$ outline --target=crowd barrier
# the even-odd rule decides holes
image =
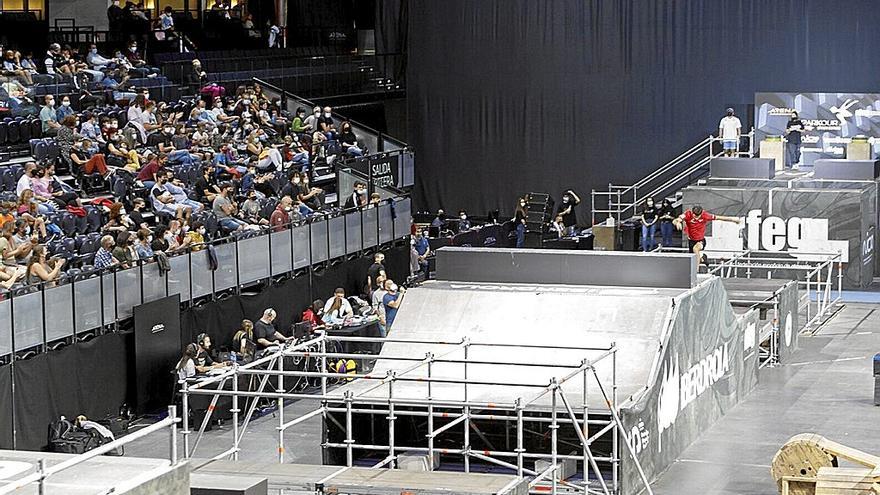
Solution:
[[[208,248],[169,257],[171,270],[163,274],[155,260],[142,261],[128,269],[111,269],[69,276],[56,284],[46,283],[5,293],[0,305],[0,359],[18,353],[46,351],[55,343],[65,342],[74,337],[81,337],[131,317],[135,306],[179,293],[182,301],[192,302],[200,298],[274,277],[373,248],[410,235],[411,203],[410,198],[395,198],[374,208],[347,211],[337,216],[317,218],[310,222],[277,232],[220,239],[211,243],[216,254],[216,266],[213,271]]]

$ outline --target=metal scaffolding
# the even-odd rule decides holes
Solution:
[[[374,468],[393,467],[402,453],[425,453],[429,460],[428,469],[433,470],[435,455],[461,455],[467,473],[472,459],[514,470],[520,479],[530,477],[529,486],[547,484],[551,494],[558,494],[560,487],[585,493],[620,494],[620,436],[625,430],[620,418],[617,394],[617,346],[613,343],[607,347],[576,347],[477,342],[465,338],[456,342],[385,338],[332,336],[320,331],[313,338],[279,348],[248,364],[236,365],[219,375],[181,384],[182,404],[186,411],[192,395],[211,395],[212,400],[197,432],[191,431],[188,415],[184,413],[182,433],[185,459],[194,456],[220,397],[228,396],[232,398],[233,438],[232,447],[212,458],[239,459],[241,441],[251,421],[259,398],[276,400],[278,408],[278,463],[284,463],[285,430],[320,415],[326,423],[330,413],[345,414],[344,442],[323,442],[322,448],[345,449],[345,465],[330,478],[354,466],[355,450],[388,453]],[[563,363],[511,362],[472,359],[471,348],[506,348],[578,351],[583,358],[578,362]],[[516,447],[513,451],[471,450],[470,433],[473,420],[508,421],[516,424]],[[555,368],[567,370],[564,375],[554,377],[547,383],[516,383],[476,378],[467,368],[476,366]],[[417,357],[388,354],[336,352],[336,346],[345,342],[378,345],[386,343],[440,346],[444,351]],[[356,414],[384,415],[388,425],[388,445],[363,444],[355,442],[352,417]],[[341,374],[328,371],[328,359],[346,359],[399,361],[410,365],[383,374],[362,372]],[[426,445],[406,446],[396,444],[395,423],[401,416],[418,416],[427,418]],[[530,396],[511,397],[511,402],[483,402],[474,400],[469,394],[475,386],[505,389],[512,388],[534,390]],[[551,452],[528,452],[524,444],[525,423],[539,425],[550,437]],[[580,443],[580,455],[563,455],[558,452],[558,430],[561,424],[572,425]],[[284,410],[285,400],[316,400],[320,406],[304,414],[286,421]],[[463,428],[463,443],[459,449],[435,448],[437,438],[456,427]],[[567,482],[558,475],[564,459],[581,463],[583,478],[580,483]],[[284,378],[313,380],[320,383],[314,393],[286,392]],[[360,391],[331,391],[332,380],[374,381]],[[284,370],[284,358],[307,358],[319,363],[316,369]],[[622,441],[627,453],[626,462],[633,462],[649,495],[653,493],[630,442]],[[407,397],[394,386],[415,381],[426,386],[427,396]],[[595,456],[591,447],[596,440],[608,434],[612,436],[611,456]],[[437,386],[460,386],[463,400],[437,398]],[[439,376],[435,368],[439,364],[460,365],[464,374],[456,378]],[[574,404],[564,386],[582,379],[581,404]],[[549,459],[549,466],[541,472],[525,468],[525,460]],[[598,414],[588,406],[588,393],[597,395],[607,407]],[[611,368],[611,384],[603,383],[595,367],[600,363]],[[256,390],[239,390],[239,377],[254,378]],[[265,390],[270,377],[277,377],[277,391]],[[598,462],[611,464],[611,473],[601,472]],[[441,427],[435,427],[435,418],[452,419]],[[241,398],[250,401],[246,411],[241,409]],[[538,405],[539,399],[546,401],[549,395],[550,407]],[[491,410],[491,414],[480,414],[481,410]],[[463,359],[451,355],[462,352]],[[197,436],[190,447],[193,432]],[[367,397],[370,392],[381,397]]]

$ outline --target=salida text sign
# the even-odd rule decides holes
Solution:
[[[399,155],[388,156],[371,158],[368,163],[370,180],[374,188],[378,187],[380,188],[397,187],[397,182]]]

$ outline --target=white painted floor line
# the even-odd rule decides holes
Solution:
[[[686,459],[680,459],[676,462],[690,463],[707,464],[725,466],[737,466],[769,469],[770,465],[757,464],[741,463],[732,464],[727,462],[717,462],[704,460]]]
[[[867,356],[853,357],[845,358],[841,358],[829,360],[825,360],[806,362],[796,363],[792,363],[788,366],[801,366],[819,364],[831,363],[848,361],[861,360],[866,360],[871,358],[873,356]]]

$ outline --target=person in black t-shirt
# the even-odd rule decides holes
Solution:
[[[262,318],[255,323],[253,335],[259,349],[264,349],[287,341],[289,337],[286,337],[275,329],[273,322],[276,317],[276,313],[273,308],[269,308],[264,311]]]
[[[804,125],[799,118],[798,113],[794,110],[786,126],[787,141],[786,145],[787,159],[787,166],[793,168],[797,168],[800,160],[802,137],[802,133],[804,130]]]
[[[562,196],[562,201],[558,208],[557,215],[562,216],[563,224],[566,229],[566,234],[571,235],[577,226],[577,220],[575,208],[581,201],[574,191],[569,189],[564,192]]]
[[[664,248],[673,246],[672,236],[674,229],[673,221],[676,217],[674,209],[671,202],[665,198],[659,210],[659,216],[661,235],[662,240],[661,244]]]
[[[367,283],[368,295],[369,295],[378,288],[377,281],[380,276],[386,277],[385,268],[383,263],[385,258],[384,254],[378,251],[374,256],[374,263],[368,268],[367,279]]]
[[[644,252],[652,251],[656,246],[656,242],[654,238],[656,231],[656,225],[658,218],[658,211],[654,204],[653,198],[648,197],[645,201],[640,217],[642,228],[642,240],[641,245]]]
[[[205,165],[202,170],[202,176],[197,179],[193,185],[198,201],[206,205],[212,205],[214,199],[219,192],[216,181],[213,174],[214,168],[212,165]]]

